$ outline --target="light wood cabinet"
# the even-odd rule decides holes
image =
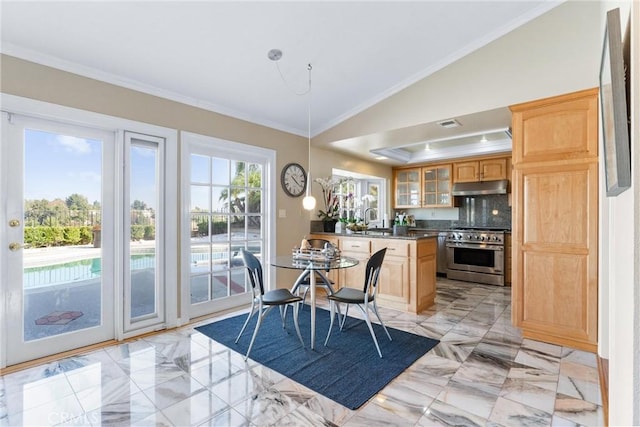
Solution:
[[[435,165],[422,168],[422,207],[449,207],[453,206],[453,199],[451,195],[451,178],[452,164],[446,164],[444,165]]]
[[[360,261],[357,266],[338,270],[338,287],[346,287],[362,288],[364,284],[365,271],[366,267],[366,263],[371,254],[371,239],[355,237],[341,237],[339,240],[339,248],[342,255],[351,257]]]
[[[504,260],[505,265],[504,272],[505,270],[504,278],[505,284],[511,284],[512,280],[512,238],[511,233],[505,233],[504,251],[505,255]]]
[[[413,168],[409,169],[399,169],[394,172],[394,204],[395,208],[415,208],[420,207],[422,202],[421,191],[421,168]]]
[[[508,179],[507,166],[507,158],[496,158],[494,159],[477,160],[461,162],[457,162],[453,164],[453,182],[457,183],[464,182],[475,182]]]
[[[412,259],[415,259],[416,268],[414,269],[416,274],[415,280],[412,279],[412,287],[415,291],[416,296],[415,299],[416,312],[420,312],[430,307],[435,303],[436,291],[437,255],[437,238],[418,240],[415,247],[415,255],[411,255]]]
[[[589,351],[597,351],[598,253],[598,90],[592,89],[561,96],[512,106],[513,152],[513,230],[512,319],[515,325],[521,328],[525,337]]]
[[[436,292],[436,264],[437,238],[428,238],[412,240],[405,239],[370,238],[365,235],[349,235],[336,237],[342,255],[357,258],[361,262],[355,267],[337,270],[337,277],[332,279],[335,283],[335,289],[346,286],[357,288],[363,288],[366,264],[372,254],[383,248],[387,248],[380,275],[378,297],[380,306],[416,313],[425,310],[434,304]],[[329,239],[327,235],[312,235],[311,237]]]
[[[387,249],[381,269],[379,281],[379,293],[383,299],[401,305],[408,305],[410,301],[410,291],[409,287],[410,279],[410,253],[409,255],[410,242],[405,240],[396,241],[384,240],[372,240],[372,254],[386,247]]]

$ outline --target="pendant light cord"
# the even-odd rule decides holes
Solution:
[[[306,195],[308,196],[310,195],[311,181],[311,77],[312,65],[308,64],[309,79],[308,84],[308,89],[307,93],[309,98],[308,101],[308,169],[307,190]]]
[[[311,82],[310,78],[311,64],[308,64],[309,74],[309,84],[308,88],[304,91],[302,92],[298,92],[291,87],[287,82],[279,66],[279,64],[276,60],[275,64],[282,81],[287,89],[288,89],[293,93],[298,96],[302,96],[307,94],[310,92],[311,88]]]

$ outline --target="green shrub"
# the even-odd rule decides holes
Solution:
[[[138,241],[143,239],[145,232],[145,226],[141,225],[131,225],[131,240],[134,241]]]
[[[49,243],[47,246],[62,246],[64,243],[64,228],[59,226],[54,226],[52,227],[43,227],[46,241]]]
[[[211,231],[213,235],[218,234],[223,234],[227,232],[227,223],[223,221],[219,221],[217,222],[212,222]],[[204,236],[208,235],[208,221],[202,221],[197,224],[198,229],[198,233],[200,236]]]
[[[66,226],[68,227],[63,227],[63,245],[78,245],[81,240],[80,227]]]
[[[92,243],[93,239],[93,232],[91,227],[87,226],[81,226],[80,228],[79,226],[80,240],[80,244],[84,244],[83,245],[87,244]]]
[[[24,227],[24,243],[32,247],[45,247],[50,245],[46,240],[45,232],[43,231],[44,227],[39,226],[35,227]]]
[[[154,240],[155,238],[155,226],[151,225],[147,225],[145,226],[144,227],[144,240]]]

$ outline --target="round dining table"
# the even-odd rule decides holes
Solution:
[[[312,258],[308,259],[295,257],[292,255],[280,255],[270,260],[269,264],[279,268],[302,270],[301,274],[295,282],[296,284],[304,279],[308,274],[310,283],[311,332],[310,348],[314,350],[315,336],[316,304],[316,286],[317,280],[315,272],[325,277],[325,273],[332,270],[354,267],[359,263],[358,259],[342,256],[338,258],[328,260],[323,258]],[[325,283],[330,283],[327,278]]]

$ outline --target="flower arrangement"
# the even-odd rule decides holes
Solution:
[[[331,177],[326,178],[316,178],[315,180],[322,187],[324,206],[324,210],[318,210],[318,217],[323,221],[336,221],[340,219],[340,215],[339,211],[340,205],[338,196],[335,193],[335,186],[339,184],[341,180]]]

